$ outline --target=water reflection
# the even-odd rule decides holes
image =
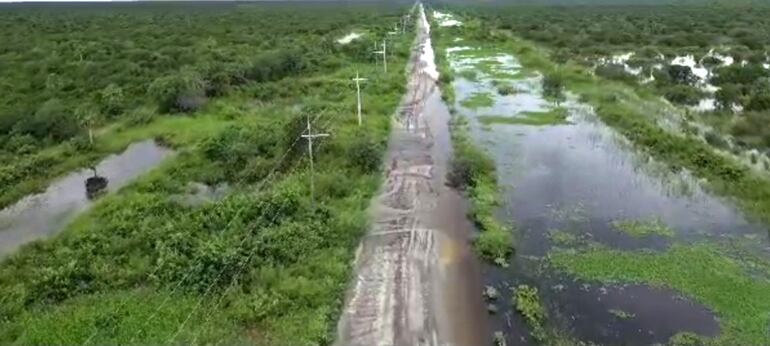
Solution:
[[[91,205],[93,198],[101,194],[118,190],[138,176],[156,166],[165,158],[171,154],[171,150],[160,146],[151,140],[131,144],[124,152],[107,157],[94,167],[74,172],[54,182],[42,193],[28,196],[14,204],[0,211],[0,256],[7,255],[23,244],[52,235],[61,230],[79,213]]]
[[[516,225],[519,231],[516,257],[511,268],[487,267],[485,271],[486,284],[504,292],[493,330],[505,330],[509,344],[527,344],[531,342],[526,323],[511,308],[509,289],[519,284],[527,284],[538,288],[551,316],[565,329],[582,340],[606,344],[646,345],[653,343],[666,343],[670,337],[680,331],[689,331],[711,336],[718,333],[719,327],[711,311],[670,291],[641,286],[598,286],[550,271],[545,257],[555,246],[551,238],[555,232],[564,232],[583,244],[590,243],[626,250],[648,249],[655,251],[666,249],[674,241],[697,241],[709,237],[721,237],[764,233],[763,228],[748,221],[732,204],[711,195],[687,172],[671,172],[668,167],[634,151],[627,141],[599,121],[591,107],[581,103],[572,94],[562,106],[569,110],[569,124],[538,126],[503,124],[483,125],[474,118],[484,115],[516,117],[525,112],[540,112],[549,110],[554,106],[543,98],[538,76],[508,80],[518,92],[512,95],[500,96],[491,81],[501,75],[517,75],[521,66],[510,56],[496,59],[501,62],[491,74],[484,72],[473,81],[459,76],[453,84],[459,102],[481,91],[495,96],[494,106],[472,110],[456,105],[462,114],[470,118],[472,137],[489,152],[496,162],[504,203],[499,212],[500,219]],[[659,219],[674,230],[674,237],[654,236],[639,238],[622,233],[612,227],[613,220]],[[454,69],[466,69],[475,65],[481,58],[460,56],[466,49],[448,54]],[[623,310],[635,318],[620,318],[609,310]]]

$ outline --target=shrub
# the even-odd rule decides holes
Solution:
[[[664,97],[668,100],[674,103],[682,104],[687,105],[695,105],[699,102],[703,95],[703,92],[696,88],[688,85],[673,85],[663,89],[664,91]]]
[[[158,103],[159,108],[161,112],[172,112],[176,111],[185,112],[189,112],[197,110],[205,101],[205,83],[201,77],[197,72],[190,70],[183,70],[176,74],[158,78],[151,83],[148,92]]]
[[[613,64],[607,64],[598,66],[595,71],[596,75],[607,79],[616,80],[628,83],[634,83],[637,77],[631,74],[626,71],[623,65]]]
[[[109,116],[114,116],[124,112],[126,100],[122,89],[112,82],[99,92],[98,96],[101,107],[101,112]]]
[[[564,93],[565,83],[564,78],[561,74],[557,73],[550,73],[545,75],[542,80],[543,95],[547,98],[556,100],[557,105],[560,100],[564,99]]]
[[[353,165],[365,173],[371,173],[376,171],[380,168],[384,149],[383,145],[377,142],[372,138],[365,134],[358,134],[348,148],[348,155]]]
[[[22,120],[17,126],[17,131],[22,133],[29,134],[39,139],[48,138],[58,141],[64,140],[70,138],[78,133],[79,129],[75,118],[71,111],[58,99],[51,99],[42,104],[35,113],[33,117]]]

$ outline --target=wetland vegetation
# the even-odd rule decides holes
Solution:
[[[767,288],[767,224],[770,220],[770,179],[762,166],[760,133],[768,127],[758,123],[754,112],[762,113],[762,84],[767,73],[766,38],[750,32],[755,22],[760,33],[768,24],[761,17],[769,8],[720,5],[698,6],[520,6],[495,3],[471,5],[454,3],[436,8],[462,24],[444,26],[432,33],[438,50],[446,52],[447,66],[456,73],[451,81],[457,116],[474,125],[469,131],[472,143],[491,153],[499,186],[514,186],[501,194],[495,216],[501,223],[518,225],[511,241],[518,246],[510,268],[488,269],[488,285],[502,291],[508,288],[534,299],[511,298],[512,307],[529,334],[523,335],[503,319],[494,339],[527,340],[532,344],[587,344],[762,345],[770,343]],[[681,296],[688,303],[672,308],[659,306],[660,314],[705,314],[701,322],[719,322],[716,329],[687,326],[671,329],[676,320],[653,328],[656,313],[634,308],[635,297],[622,292],[649,289]],[[674,175],[698,185],[696,196],[658,196]],[[705,207],[689,221],[681,220],[703,205],[742,210],[744,214],[726,223]],[[581,217],[565,219],[541,211],[545,208],[568,208],[575,203],[588,206]],[[688,106],[707,98],[741,98],[714,110],[697,110]],[[596,184],[612,188],[615,181],[654,181],[655,189],[624,182],[628,190],[588,192]],[[643,158],[630,177],[606,175],[627,170],[618,166],[629,156]],[[654,161],[665,166],[668,173],[651,177],[638,169]],[[753,120],[751,133],[736,134],[733,125]],[[671,205],[652,214],[645,199]],[[576,311],[574,298],[601,302]],[[478,95],[491,95],[493,102],[467,102]],[[561,152],[571,152],[596,167],[579,167],[580,160]],[[511,85],[516,93],[494,92],[502,84]],[[750,161],[739,150],[756,150],[760,153]],[[607,200],[577,199],[578,196],[607,196]],[[558,115],[547,121],[537,117],[550,113]],[[541,308],[547,319],[532,318]],[[724,127],[708,118],[721,117]],[[730,18],[756,10],[736,20]],[[692,65],[686,55],[696,56]],[[708,231],[712,222],[720,225]]]

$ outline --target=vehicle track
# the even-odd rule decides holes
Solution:
[[[465,217],[465,212],[458,194],[445,186],[445,174],[451,147],[448,137],[448,114],[438,98],[432,52],[429,36],[429,27],[422,6],[418,6],[416,49],[412,53],[411,70],[406,93],[392,132],[388,150],[389,167],[380,194],[372,203],[372,224],[357,253],[354,278],[338,328],[338,345],[386,346],[395,345],[481,345],[486,330],[480,326],[486,318],[482,307],[478,274],[473,270],[465,275],[475,258],[469,250],[467,240],[472,228]],[[425,105],[436,104],[436,99],[442,107],[440,117]],[[471,331],[456,331],[458,325]],[[438,146],[436,135],[444,139]],[[450,316],[450,310],[462,312]]]

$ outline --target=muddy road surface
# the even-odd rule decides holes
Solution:
[[[388,151],[386,180],[372,206],[372,224],[358,251],[353,279],[339,324],[337,345],[489,345],[486,323],[487,317],[481,295],[481,276],[469,241],[473,228],[466,217],[466,208],[463,198],[445,184],[451,151],[448,110],[441,100],[436,81],[437,75],[429,33],[430,29],[422,6],[418,6],[417,37],[412,55],[408,88],[391,135]]]

